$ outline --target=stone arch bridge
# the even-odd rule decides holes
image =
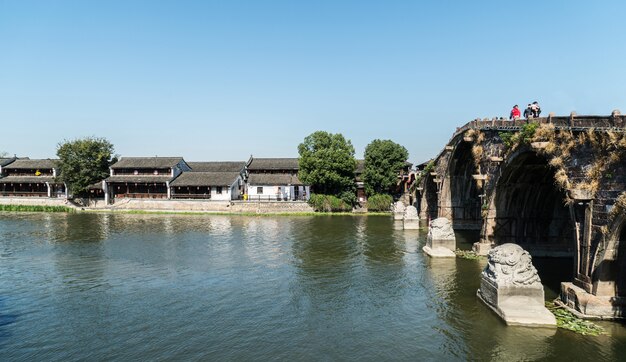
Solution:
[[[455,230],[470,229],[480,230],[480,241],[474,244],[474,251],[484,255],[494,246],[510,242],[519,244],[534,257],[549,257],[570,259],[571,275],[561,283],[561,298],[566,305],[583,315],[595,317],[626,318],[626,117],[615,111],[609,116],[580,116],[573,113],[565,117],[550,116],[528,120],[475,120],[457,129],[443,150],[421,173],[417,186],[416,203],[422,219],[449,218]]]

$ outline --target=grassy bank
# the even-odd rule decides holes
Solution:
[[[62,212],[69,213],[76,212],[74,208],[63,206],[58,206],[36,205],[8,205],[0,204],[0,211],[9,212]]]

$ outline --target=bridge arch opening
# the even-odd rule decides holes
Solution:
[[[620,228],[617,252],[617,272],[615,273],[616,281],[615,294],[620,297],[626,297],[626,219],[621,223]]]
[[[424,192],[426,204],[426,210],[429,220],[433,220],[437,218],[439,214],[439,188],[437,183],[432,175],[427,175],[424,188],[425,188]]]
[[[516,243],[529,252],[544,284],[558,294],[560,282],[573,280],[574,274],[574,266],[576,251],[575,232],[569,208],[565,203],[565,192],[555,185],[555,171],[544,157],[530,151],[517,154],[505,165],[497,182],[493,204],[495,217],[492,221],[493,241],[497,244]]]
[[[473,178],[478,172],[473,159],[472,150],[472,144],[468,142],[462,142],[456,148],[449,163],[448,174],[448,184],[446,188],[449,193],[449,214],[454,230],[479,230],[482,224],[481,211],[481,197],[482,191],[478,186],[478,181]]]

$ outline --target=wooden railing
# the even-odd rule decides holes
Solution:
[[[209,194],[172,194],[172,198],[175,199],[211,199],[211,195]]]
[[[281,195],[273,194],[274,195],[270,194],[266,195],[248,195],[246,200],[241,194],[238,198],[239,200],[255,202],[283,201],[307,201],[305,197],[301,195],[297,196],[289,196],[289,197]]]
[[[452,138],[470,129],[512,131],[519,130],[525,125],[529,123],[549,124],[553,124],[556,129],[566,129],[575,131],[579,131],[593,128],[597,130],[606,130],[626,132],[626,116],[617,114],[609,116],[588,116],[571,114],[570,116],[553,116],[523,119],[510,120],[501,118],[486,119],[480,120],[479,119],[471,121],[462,126],[457,128]]]
[[[4,197],[48,197],[48,193],[46,192],[30,192],[22,191],[12,192],[2,191],[4,192],[0,192],[0,194]],[[57,197],[57,195],[53,193],[52,197]]]
[[[117,198],[135,198],[139,199],[148,198],[154,199],[163,198],[167,198],[167,193],[126,193],[124,194],[115,194],[114,197]]]

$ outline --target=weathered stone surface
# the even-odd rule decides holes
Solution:
[[[305,202],[292,202],[288,201],[272,202],[219,201],[205,200],[163,200],[141,199],[118,199],[114,205],[106,205],[102,199],[96,202],[91,202],[89,206],[83,209],[88,210],[136,210],[151,211],[186,212],[217,212],[240,213],[255,213],[266,214],[292,212],[296,213],[301,212],[313,212],[312,207]],[[70,203],[66,203],[66,199],[56,198],[18,198],[0,197],[0,204],[19,205],[38,205],[75,207]]]
[[[429,239],[438,240],[455,240],[455,235],[452,226],[451,222],[446,218],[441,217],[431,221],[429,228],[429,232],[428,237]]]
[[[561,283],[561,291],[560,298],[563,306],[579,317],[590,319],[625,319],[624,311],[626,310],[626,298],[621,297],[601,296],[594,295],[577,286],[570,282]]]
[[[64,206],[71,207],[74,205],[67,203],[65,198],[58,198],[36,197],[0,197],[0,204],[7,205],[26,205],[49,206]]]
[[[474,243],[472,249],[477,255],[483,256],[487,256],[489,251],[493,248],[492,247],[491,243],[479,241],[479,242]]]
[[[570,189],[568,192],[571,199],[579,201],[590,200],[594,198],[593,192],[589,190],[577,189]]]
[[[457,257],[455,253],[449,249],[441,246],[437,246],[433,247],[426,245],[422,249],[428,256],[437,258],[446,257],[453,257],[451,258]]]
[[[419,220],[420,219],[404,219],[403,222],[403,229],[408,230],[416,230],[420,229]]]
[[[403,219],[403,224],[404,229],[413,230],[419,229],[420,227],[419,222],[419,218],[417,209],[413,206],[408,206],[405,211]]]
[[[426,254],[432,257],[455,257],[454,251],[456,248],[456,241],[454,231],[449,220],[445,218],[438,218],[430,222],[426,246],[422,249]]]
[[[489,251],[487,265],[481,274],[481,286],[477,293],[480,299],[493,310],[509,325],[542,326],[556,327],[556,320],[553,314],[548,311],[544,304],[544,290],[536,270],[532,263],[530,254],[518,245],[509,243],[498,246]]]
[[[614,260],[615,242],[623,239],[621,235],[626,216],[614,208],[622,194],[626,192],[626,160],[605,147],[615,142],[614,130],[626,128],[626,116],[614,111],[610,116],[584,115],[550,116],[532,119],[541,129],[530,142],[522,142],[513,147],[500,136],[502,131],[518,131],[526,126],[528,120],[477,119],[457,128],[442,152],[429,165],[428,170],[434,174],[426,173],[417,186],[421,219],[446,217],[451,220],[456,230],[469,229],[481,229],[481,243],[475,245],[475,250],[483,256],[493,244],[519,243],[534,255],[577,257],[576,285],[597,296],[626,299],[616,287],[620,277],[619,263]],[[607,155],[607,151],[613,158],[600,173],[590,173]],[[468,179],[473,174],[489,176],[485,181]],[[561,201],[567,197],[572,200],[564,208]],[[544,212],[550,217],[528,217]],[[527,238],[531,230],[534,238]],[[573,229],[577,232],[562,232]]]
[[[418,212],[415,206],[407,206],[404,213],[404,219],[419,219]]]
[[[392,207],[392,211],[394,216],[394,220],[403,220],[406,207],[403,203],[398,201],[394,203]]]

